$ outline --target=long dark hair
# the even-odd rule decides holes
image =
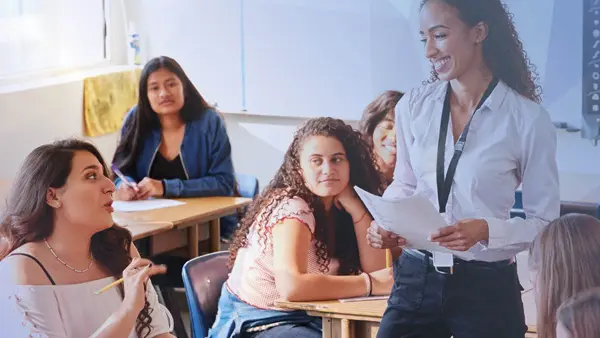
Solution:
[[[536,68],[529,60],[517,33],[513,20],[513,14],[509,11],[508,7],[499,0],[439,0],[453,7],[458,11],[460,19],[471,28],[481,22],[488,25],[488,34],[483,43],[483,56],[486,64],[494,75],[504,82],[511,88],[523,96],[540,104],[542,91],[540,86],[536,83],[538,79]],[[430,82],[438,81],[438,74],[432,66]],[[422,0],[420,9],[430,0]]]
[[[261,224],[269,220],[274,209],[285,199],[298,197],[306,201],[312,210],[316,221],[315,238],[317,242],[317,254],[320,271],[327,272],[331,257],[339,258],[340,264],[339,273],[343,275],[359,273],[360,269],[360,262],[358,252],[358,246],[352,218],[348,213],[332,206],[331,213],[327,213],[321,199],[309,190],[300,171],[300,165],[299,154],[306,139],[311,136],[323,136],[335,138],[341,142],[345,149],[350,168],[350,185],[359,187],[374,194],[380,194],[382,184],[381,179],[372,150],[362,138],[360,133],[339,119],[327,118],[316,118],[308,121],[295,133],[294,138],[285,155],[283,164],[276,173],[274,178],[257,199],[252,203],[235,234],[230,250],[229,266],[233,265],[239,249],[248,245],[247,238],[250,228],[255,221]]]
[[[85,151],[94,155],[102,165],[104,174],[108,177],[109,172],[98,150],[91,144],[84,141],[73,139],[68,139],[41,146],[33,150],[26,158],[13,185],[12,190],[7,201],[7,207],[0,224],[0,235],[7,244],[0,253],[0,260],[4,259],[9,253],[27,243],[41,241],[48,237],[52,234],[54,227],[53,219],[54,211],[46,202],[46,194],[49,188],[60,188],[64,186],[71,171],[74,154],[78,151]],[[130,248],[132,240],[131,233],[127,230],[114,224],[112,227],[94,234],[91,239],[91,252],[94,259],[114,277],[120,278],[124,269],[128,266],[131,261]],[[138,316],[136,326],[136,331],[139,337],[146,337],[150,332],[151,320],[149,303],[146,299],[146,304]],[[121,296],[125,294],[121,285]]]
[[[179,78],[183,85],[185,101],[184,105],[180,112],[182,120],[186,123],[199,119],[206,110],[211,108],[196,88],[178,63],[173,59],[166,56],[161,56],[152,59],[146,63],[141,73],[139,85],[139,91],[138,102],[134,114],[125,120],[121,139],[120,139],[112,162],[123,172],[130,172],[135,163],[139,153],[140,139],[148,135],[151,130],[160,128],[160,122],[156,113],[152,108],[148,98],[148,90],[147,86],[149,76],[154,72],[163,68],[173,73]]]

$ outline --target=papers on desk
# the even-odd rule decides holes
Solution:
[[[473,254],[467,251],[463,252],[450,250],[428,240],[428,236],[436,231],[440,228],[447,226],[445,220],[428,199],[422,196],[416,195],[410,197],[398,199],[387,199],[370,193],[358,187],[354,187],[357,193],[379,226],[400,236],[406,239],[408,243],[405,248],[451,253],[458,257],[469,260],[473,258]]]
[[[147,200],[121,201],[114,201],[112,205],[115,211],[126,212],[131,212],[151,210],[170,207],[186,204],[184,202],[168,199],[149,199]]]
[[[388,296],[371,296],[367,297],[358,297],[339,299],[339,301],[343,303],[350,302],[366,301],[379,300],[386,300],[390,297]]]

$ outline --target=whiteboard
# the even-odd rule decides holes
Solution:
[[[543,93],[542,105],[549,111],[553,121],[567,123],[578,128],[582,126],[582,91],[583,7],[583,0],[504,0],[514,14],[514,21],[525,50],[533,63],[537,66]]]
[[[420,83],[423,77],[418,70],[420,59],[416,57],[419,47],[412,38],[407,20],[394,9],[392,3],[386,0],[253,0],[244,2],[245,75],[247,111],[270,115],[311,117],[328,116],[357,120],[363,108],[377,95],[387,89],[407,89]]]
[[[241,0],[178,0],[174,1],[156,0],[135,0],[128,6],[132,17],[136,19],[142,41],[143,54],[148,58],[164,55],[171,57],[178,61],[198,90],[209,103],[217,102],[219,109],[227,111],[238,111],[242,109],[241,18]]]
[[[357,120],[365,106],[385,90],[407,90],[420,85],[429,78],[430,66],[424,55],[423,46],[419,39],[419,0],[180,0],[169,2],[162,0],[135,0],[150,56],[169,55],[178,60],[201,92],[211,102],[216,101],[224,112],[296,117],[332,116],[349,120]],[[548,109],[554,121],[566,122],[577,127],[581,127],[582,21],[583,0],[504,0],[514,15],[514,20],[525,50],[538,71],[544,92],[542,104]]]
[[[428,79],[430,70],[418,33],[419,0],[257,0],[248,0],[244,2],[245,82],[247,108],[250,113],[301,117],[332,116],[352,120],[358,119],[365,106],[380,93],[389,89],[406,91]],[[581,127],[582,0],[571,1],[557,0],[504,0],[511,11],[524,48],[539,74],[539,83],[544,89],[543,104],[549,111],[553,120]]]

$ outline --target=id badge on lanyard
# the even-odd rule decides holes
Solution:
[[[446,212],[446,207],[450,193],[459,158],[461,157],[466,141],[471,122],[474,116],[499,82],[498,78],[493,78],[480,100],[469,120],[455,145],[454,153],[451,159],[446,175],[444,174],[445,168],[445,147],[450,116],[450,100],[451,88],[449,83],[448,85],[444,101],[438,142],[437,163],[436,169],[437,175],[437,187],[439,207],[439,211],[444,217]],[[452,274],[453,260],[453,255],[449,253],[433,252],[433,263],[436,268],[441,267],[449,267]]]

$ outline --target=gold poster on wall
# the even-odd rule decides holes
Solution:
[[[84,135],[89,136],[100,136],[116,132],[120,129],[125,115],[130,108],[137,103],[138,97],[138,87],[141,71],[140,67],[135,69],[89,77],[84,79],[84,105],[83,109],[84,119]]]

